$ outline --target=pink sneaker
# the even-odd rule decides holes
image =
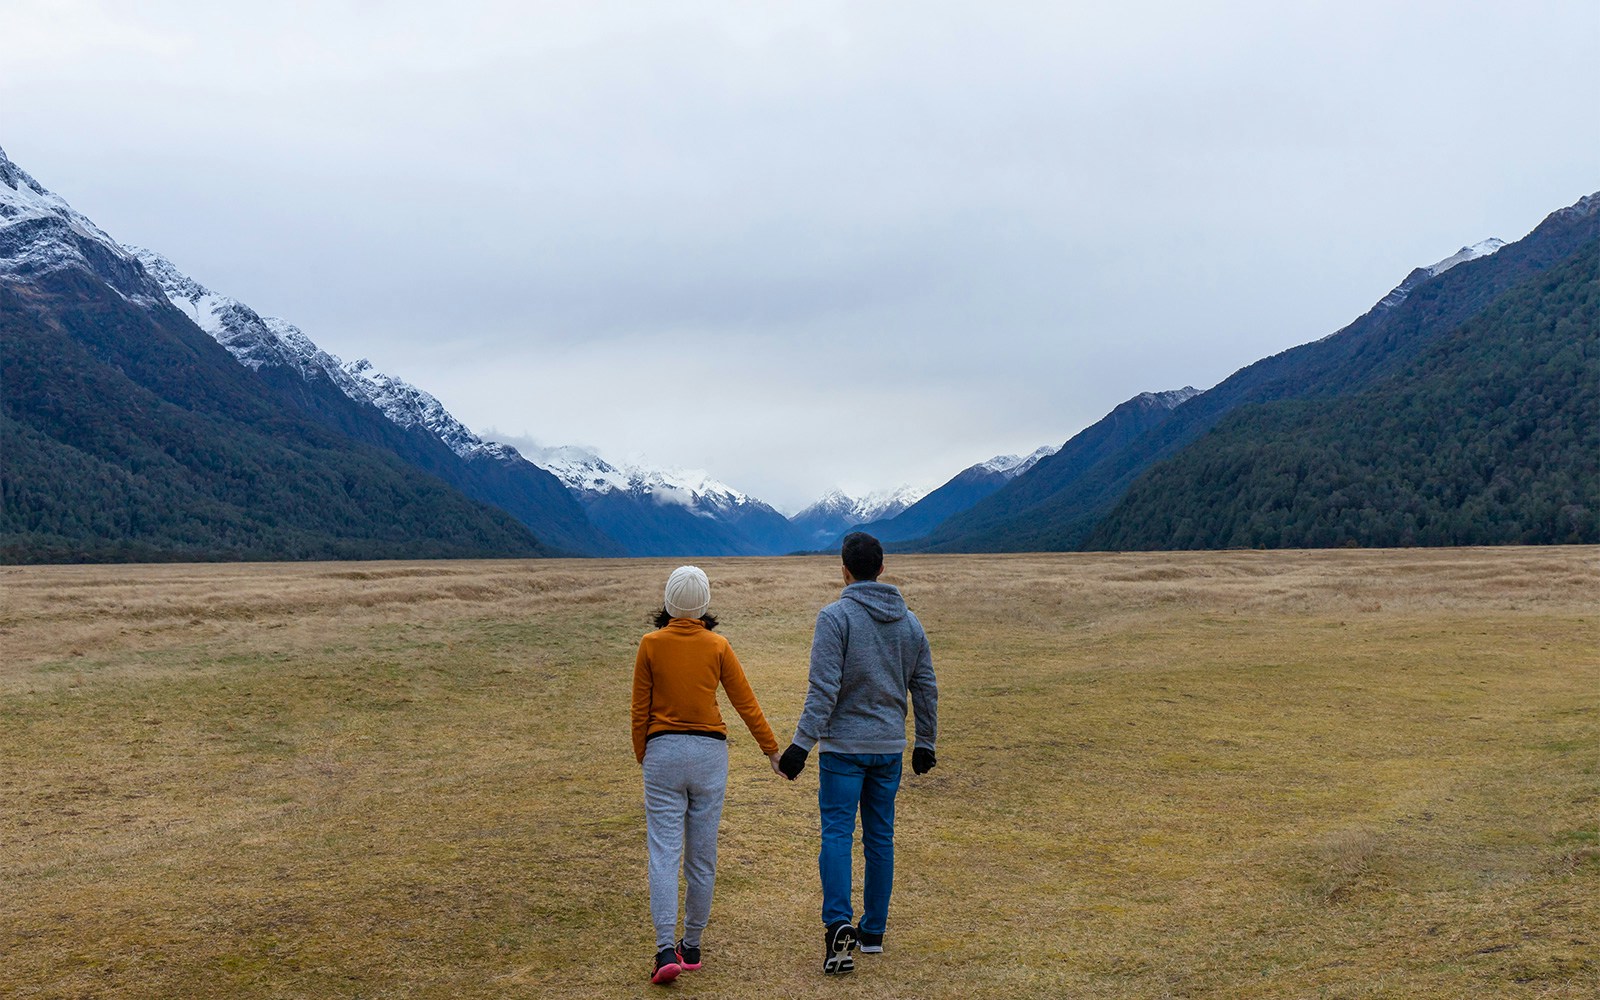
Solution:
[[[699,947],[689,947],[681,939],[676,946],[676,953],[678,963],[684,971],[697,971],[703,966]]]
[[[683,970],[679,964],[676,950],[671,947],[660,949],[655,960],[655,969],[651,979],[652,984],[663,985],[672,982]]]

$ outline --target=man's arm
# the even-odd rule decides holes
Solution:
[[[925,748],[931,752],[935,749],[937,733],[937,708],[938,694],[930,647],[925,631],[921,631],[919,622],[919,629],[922,633],[918,658],[910,679],[909,688],[913,703],[915,726],[914,748]]]
[[[807,696],[792,743],[807,752],[819,741],[833,713],[841,687],[844,656],[844,644],[839,624],[824,612],[818,615],[810,653],[809,682]]]
[[[793,781],[803,769],[809,751],[819,741],[832,715],[841,688],[844,646],[840,625],[824,612],[818,614],[811,648],[808,693],[791,745],[785,750],[778,764],[779,772]]]

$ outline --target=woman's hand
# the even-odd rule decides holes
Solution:
[[[782,756],[781,752],[774,752],[767,755],[772,769],[774,773],[780,776],[784,776],[779,764]]]

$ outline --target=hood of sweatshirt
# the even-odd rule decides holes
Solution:
[[[840,598],[851,600],[861,605],[879,622],[893,622],[904,618],[908,612],[904,598],[895,586],[876,582],[857,582],[845,587]]]

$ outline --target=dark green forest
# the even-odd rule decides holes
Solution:
[[[53,288],[0,286],[0,562],[45,562],[533,556],[549,551],[510,515],[475,501],[379,449],[353,441],[261,392],[259,379],[175,311],[130,305],[93,276],[59,276]]]
[[[1397,372],[1361,393],[1337,399],[1304,399],[1240,407],[1188,448],[1144,474],[1094,532],[1086,549],[1182,549],[1600,542],[1600,241],[1563,263],[1518,285],[1466,324],[1439,338]]]
[[[1431,276],[1420,269],[1407,276],[1408,293],[1398,304],[1381,302],[1335,334],[1259,360],[1173,410],[1170,416],[1134,439],[1082,462],[1068,459],[1071,446],[939,526],[927,537],[900,546],[909,551],[1046,551],[1106,547],[1108,539],[1169,537],[1185,518],[1184,537],[1196,537],[1193,514],[1141,508],[1152,524],[1133,529],[1105,521],[1151,469],[1199,444],[1231,414],[1252,406],[1274,408],[1294,400],[1331,400],[1357,396],[1415,368],[1416,361],[1440,339],[1449,337],[1508,293],[1582,253],[1600,238],[1600,212],[1587,197],[1574,206],[1553,212],[1528,235],[1491,255],[1468,261]],[[1196,453],[1218,461],[1212,442]],[[1212,537],[1221,532],[1215,524],[1198,536]],[[1207,499],[1207,518],[1215,505]]]

